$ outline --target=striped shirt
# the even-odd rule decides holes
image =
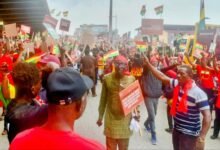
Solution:
[[[188,91],[187,100],[187,106],[188,112],[186,113],[175,111],[177,112],[175,117],[174,118],[174,128],[180,132],[184,134],[195,136],[198,136],[200,132],[201,128],[200,113],[203,109],[204,110],[210,109],[209,106],[207,95],[193,82],[192,88]],[[178,80],[171,79],[170,82],[171,87],[173,88],[177,86],[178,84]],[[179,99],[183,96],[184,92],[181,88],[179,94]],[[179,100],[177,103],[177,108],[179,104]]]

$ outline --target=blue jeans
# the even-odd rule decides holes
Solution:
[[[150,126],[151,132],[152,135],[156,135],[155,126],[155,117],[157,113],[157,109],[158,103],[159,98],[154,98],[146,97],[145,100],[145,104],[147,109],[148,115],[148,117],[144,124],[147,129],[147,127],[149,128]]]

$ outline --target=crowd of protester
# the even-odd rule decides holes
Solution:
[[[146,131],[151,133],[151,141],[153,145],[157,145],[157,137],[155,123],[155,119],[157,112],[158,101],[162,97],[167,98],[167,116],[168,126],[165,130],[173,135],[173,146],[174,150],[193,150],[196,148],[204,149],[205,139],[211,123],[213,110],[215,110],[215,114],[212,139],[218,139],[220,128],[220,66],[219,61],[215,55],[211,54],[207,56],[203,55],[201,59],[197,59],[196,63],[192,63],[187,53],[185,55],[189,65],[186,65],[182,57],[177,58],[166,54],[161,54],[155,49],[150,51],[142,52],[133,47],[132,49],[136,49],[135,53],[131,53],[131,48],[121,47],[114,49],[110,47],[95,46],[91,48],[87,45],[81,45],[75,41],[70,40],[66,37],[56,43],[60,51],[59,55],[52,52],[54,45],[47,45],[44,37],[39,47],[35,47],[35,52],[28,55],[23,46],[22,42],[8,46],[8,41],[1,41],[0,46],[0,99],[3,106],[4,130],[1,135],[7,135],[10,145],[10,149],[32,149],[34,144],[36,149],[72,149],[72,147],[77,147],[77,149],[103,149],[116,150],[117,146],[121,150],[128,149],[130,139],[132,132],[129,127],[133,116],[132,112],[126,116],[123,115],[119,98],[119,92],[124,89],[136,80],[140,83],[148,115],[141,117],[146,117],[144,124]],[[98,108],[99,116],[97,119],[97,125],[101,127],[104,119],[104,134],[106,137],[106,147],[95,141],[83,137],[74,132],[74,123],[84,112],[86,105],[87,96],[90,90],[93,97],[97,97],[96,86],[99,79],[102,84],[102,89]],[[118,51],[119,54],[112,56],[106,54]],[[139,116],[135,118],[139,122]],[[199,115],[202,114],[202,121]],[[37,61],[27,61],[32,59]],[[139,111],[137,107],[138,116]]]

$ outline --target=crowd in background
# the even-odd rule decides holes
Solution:
[[[128,47],[124,46],[116,48],[108,47],[101,45],[91,48],[87,45],[83,45],[69,37],[64,37],[57,41],[48,44],[46,37],[43,37],[40,44],[35,43],[34,52],[27,51],[24,46],[24,41],[16,39],[5,39],[0,42],[0,99],[3,105],[4,127],[3,135],[8,135],[9,142],[12,143],[11,149],[24,149],[27,142],[26,149],[40,136],[48,133],[52,135],[42,140],[39,146],[48,145],[53,148],[53,141],[42,142],[50,138],[57,142],[59,137],[65,138],[69,143],[64,147],[65,141],[63,138],[64,144],[60,144],[56,149],[63,148],[68,148],[72,143],[84,145],[80,149],[90,148],[91,149],[105,149],[102,145],[94,141],[87,140],[75,134],[69,135],[67,131],[73,131],[74,120],[78,119],[84,111],[86,105],[84,102],[87,96],[87,91],[91,89],[92,96],[97,97],[96,86],[97,82],[102,82],[102,89],[98,111],[99,111],[99,117],[97,121],[98,126],[102,126],[103,117],[105,122],[104,133],[106,137],[106,145],[107,149],[116,149],[117,145],[121,149],[128,149],[129,143],[129,139],[132,133],[129,128],[132,117],[132,113],[125,117],[122,113],[119,104],[118,95],[120,91],[136,80],[138,80],[141,86],[148,115],[141,117],[146,117],[144,124],[147,131],[151,133],[151,141],[153,145],[157,144],[157,138],[155,123],[158,102],[161,97],[167,98],[167,113],[168,127],[166,131],[173,134],[174,139],[173,142],[175,150],[181,149],[184,143],[177,143],[183,140],[190,143],[188,145],[195,145],[198,140],[203,143],[211,121],[211,113],[215,112],[212,140],[218,138],[220,127],[220,66],[219,61],[214,54],[210,54],[192,63],[187,53],[183,56],[175,56],[166,54],[161,54],[155,49],[144,52],[140,52],[136,47]],[[83,82],[80,73],[87,76],[92,83],[88,88],[87,84]],[[174,110],[173,105],[178,106],[183,105],[174,115],[169,113]],[[201,111],[205,119],[200,123],[200,118],[197,117]],[[183,85],[177,88],[177,79],[179,83],[182,79]],[[178,94],[185,103],[181,104],[178,101]],[[183,65],[185,63],[183,58],[187,58],[188,66]],[[74,141],[74,137],[78,137],[78,141]],[[56,46],[59,52],[54,52]],[[29,128],[29,132],[22,133]],[[189,109],[184,111],[185,106]],[[81,85],[76,82],[81,81]],[[58,112],[65,115],[59,115]],[[68,135],[69,139],[64,136]],[[70,109],[74,107],[74,111]],[[61,121],[63,117],[65,121]]]

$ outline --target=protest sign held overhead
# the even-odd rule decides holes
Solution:
[[[31,27],[25,25],[21,25],[21,31],[25,33],[30,34],[31,30]]]
[[[4,26],[5,30],[5,33],[6,37],[14,37],[18,35],[17,28],[16,27],[16,23],[12,23],[14,24],[8,24]]]
[[[64,19],[62,18],[60,22],[60,27],[58,28],[62,31],[64,31],[68,32],[70,27],[71,21],[70,21],[66,19]]]

